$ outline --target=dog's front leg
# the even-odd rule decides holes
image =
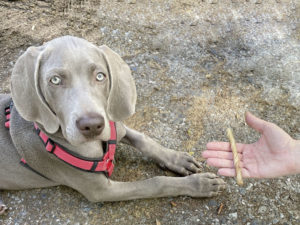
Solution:
[[[107,201],[120,201],[136,199],[175,196],[207,197],[211,197],[220,193],[226,186],[225,182],[214,174],[210,173],[203,173],[201,174],[195,174],[184,177],[173,177],[159,176],[145,180],[133,182],[118,182],[110,180],[102,181],[100,186],[95,185],[91,186],[88,190],[86,189],[82,192],[89,200],[94,202]]]
[[[0,195],[0,215],[3,215],[7,208],[5,204],[3,204],[1,197]]]
[[[160,166],[165,167],[175,172],[186,176],[190,174],[200,172],[200,164],[191,156],[185,152],[176,151],[163,147],[153,140],[145,135],[135,130],[129,128],[125,126],[126,134],[122,141],[126,143],[131,145],[139,150],[145,155],[155,160]]]

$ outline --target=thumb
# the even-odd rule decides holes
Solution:
[[[246,112],[245,116],[246,122],[248,125],[257,131],[261,133],[262,133],[265,126],[268,122],[258,118],[249,112]]]

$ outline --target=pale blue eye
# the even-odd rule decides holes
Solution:
[[[97,81],[103,81],[105,79],[105,75],[103,73],[99,72],[99,74],[98,72],[96,77]]]
[[[54,84],[55,85],[59,85],[61,82],[61,78],[57,76],[53,76],[50,80],[50,82]]]

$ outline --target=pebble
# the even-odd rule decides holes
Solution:
[[[267,207],[265,206],[260,206],[258,210],[258,213],[262,214],[266,212],[267,211]]]
[[[153,39],[152,42],[152,49],[155,50],[159,50],[163,48],[163,43],[158,39]]]
[[[240,194],[244,196],[246,193],[247,192],[245,188],[241,188],[240,190]]]
[[[128,3],[131,4],[136,4],[136,0],[129,0]]]
[[[214,200],[210,200],[208,203],[208,206],[212,207],[210,206],[216,206],[217,204],[218,203]]]
[[[251,225],[260,225],[260,222],[259,221],[255,219],[256,220],[251,221]]]
[[[236,220],[238,216],[237,212],[233,213],[231,213],[229,214],[229,218],[233,220]]]
[[[248,186],[247,186],[246,190],[251,190],[253,186],[252,182],[251,184],[250,182]]]

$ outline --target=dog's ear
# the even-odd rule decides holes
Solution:
[[[135,111],[136,97],[136,89],[134,81],[129,67],[122,59],[119,55],[112,50],[106,46],[100,46],[99,48],[106,62],[109,75],[110,83],[110,91],[108,99],[107,111],[109,116],[111,120],[116,121],[120,121],[126,119],[132,115]]]
[[[59,123],[57,118],[55,114],[51,110],[49,106],[45,100],[39,86],[40,70],[43,53],[46,51],[44,45],[39,47],[29,47],[25,53],[19,57],[13,69],[11,80],[11,87],[12,97],[15,105],[20,115],[26,120],[36,122],[43,126],[46,131],[50,133],[55,133],[59,127]]]

